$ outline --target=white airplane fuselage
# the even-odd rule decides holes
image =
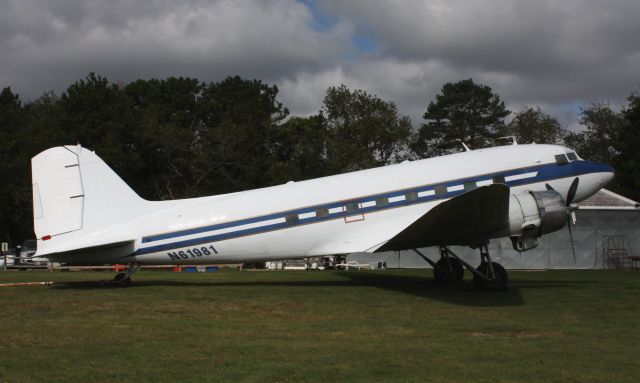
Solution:
[[[34,204],[36,234],[38,238],[38,254],[60,262],[92,264],[117,263],[162,264],[207,264],[264,261],[374,251],[439,204],[476,188],[497,183],[507,184],[513,192],[547,190],[548,185],[566,198],[572,180],[579,176],[580,180],[573,202],[578,202],[597,192],[613,177],[613,169],[608,165],[576,159],[557,162],[557,157],[574,152],[561,146],[532,144],[507,146],[476,150],[305,181],[217,196],[171,201],[144,201],[112,174],[92,151],[78,147],[60,147],[50,149],[33,158],[34,184]],[[52,185],[56,160],[62,165],[72,160],[77,157],[77,165],[65,165],[65,169],[78,168],[80,181],[77,191],[62,190],[60,201],[69,201],[68,214],[49,213],[47,197],[42,185]],[[75,174],[68,173],[72,185]],[[110,186],[117,181],[117,187]]]

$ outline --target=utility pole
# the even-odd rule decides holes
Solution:
[[[3,268],[6,273],[7,269],[7,257],[8,247],[8,243],[4,242],[1,244],[1,248],[0,251],[2,254],[4,260],[4,264]]]

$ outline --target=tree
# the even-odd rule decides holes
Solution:
[[[301,180],[330,175],[327,167],[326,148],[328,137],[327,123],[322,113],[308,117],[292,117],[278,127],[273,133],[270,141],[272,162],[268,172],[268,176],[271,184],[279,184],[294,180]]]
[[[397,107],[393,102],[385,101],[362,90],[351,91],[344,84],[339,87],[331,87],[327,89],[323,103],[322,112],[326,117],[329,137],[327,147],[327,160],[332,173],[338,173],[363,169],[384,165],[400,159],[406,151],[411,131],[411,123],[408,116],[398,116]]]
[[[198,191],[199,185],[193,162],[199,156],[193,155],[201,123],[199,103],[204,85],[197,79],[171,77],[166,79],[137,80],[125,86],[125,92],[132,101],[136,120],[133,138],[135,144],[132,148],[139,156],[143,164],[137,173],[140,181],[137,188],[149,199],[166,199],[183,198],[200,195]]]
[[[460,142],[464,142],[472,148],[486,147],[494,136],[495,131],[503,126],[505,117],[510,114],[498,95],[492,92],[491,88],[485,85],[475,84],[471,78],[454,83],[448,83],[443,86],[435,101],[430,102],[423,117],[426,122],[422,125],[411,146],[413,153],[419,157],[429,157],[449,153],[460,147]]]
[[[528,107],[522,111],[517,113],[509,124],[498,129],[497,133],[501,136],[515,136],[518,143],[558,144],[561,143],[563,138],[567,133],[556,119],[542,112],[539,107],[535,109]]]
[[[43,92],[41,97],[25,105],[25,132],[29,135],[29,139],[25,141],[26,146],[24,151],[26,155],[34,155],[44,150],[56,145],[62,145],[75,144],[67,139],[68,132],[64,127],[60,105],[60,97],[56,95],[53,91]],[[29,157],[27,156],[25,166],[28,166]]]
[[[80,144],[95,151],[129,184],[137,189],[139,171],[143,166],[142,158],[135,150],[135,141],[136,121],[132,102],[125,92],[123,86],[111,83],[107,78],[91,73],[87,77],[72,84],[61,96],[59,102],[61,116],[58,136],[61,140],[58,145],[69,145]]]
[[[591,160],[608,163],[612,163],[619,152],[616,146],[619,141],[620,131],[625,122],[623,114],[612,110],[608,103],[593,103],[589,107],[581,109],[579,121],[587,129],[577,133],[569,133],[564,140],[566,145],[576,150],[581,157]]]
[[[125,91],[133,101],[137,119],[136,148],[144,156],[143,178],[149,174],[154,174],[147,184],[153,186],[152,192],[160,199],[186,198],[223,193],[264,186],[271,183],[268,170],[271,163],[269,143],[278,125],[289,113],[277,99],[278,89],[256,80],[246,80],[237,76],[215,83],[201,83],[197,79],[183,78],[169,78],[165,80],[139,80],[126,86]]]
[[[30,175],[28,165],[28,157],[21,145],[29,138],[24,132],[26,122],[24,108],[18,95],[13,93],[8,86],[0,92],[0,161],[2,165],[0,169],[0,214],[2,218],[0,224],[1,242],[7,241],[13,245],[19,244],[23,238],[30,237],[29,220],[24,217],[30,217],[31,207]]]
[[[279,124],[287,117],[288,111],[277,99],[278,87],[265,84],[258,80],[246,80],[237,76],[228,78],[221,82],[207,84],[203,90],[199,110],[202,121],[202,125],[198,133],[198,140],[192,150],[196,160],[193,165],[200,169],[201,188],[200,192],[207,194],[245,190],[270,184],[268,169],[271,162],[270,144]]]
[[[616,169],[616,175],[615,180],[619,191],[623,194],[637,201],[640,201],[640,155],[638,149],[640,146],[640,97],[637,93],[633,93],[628,97],[629,104],[622,112],[625,122],[620,129],[616,146],[618,154],[613,163]]]

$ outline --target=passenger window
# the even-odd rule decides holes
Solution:
[[[414,191],[415,192],[409,192],[405,194],[405,200],[409,202],[414,201],[418,199],[418,193]]]
[[[568,159],[567,158],[564,154],[558,154],[560,155],[555,155],[555,158],[557,165],[565,165],[569,163]]]
[[[464,185],[464,189],[465,191],[469,191],[475,189],[476,187],[476,183],[475,181],[471,181],[469,182],[465,182]]]
[[[324,208],[320,208],[316,210],[316,217],[320,218],[325,217],[327,217],[329,214],[328,209]]]
[[[493,180],[493,184],[506,184],[506,181],[504,176],[500,175],[496,176],[494,176],[492,180]]]
[[[568,157],[569,161],[573,161],[577,160],[577,156],[576,153],[572,152],[568,152],[570,153],[566,153],[567,157]]]
[[[375,202],[376,204],[376,206],[385,206],[389,204],[389,199],[386,197],[379,197],[381,198],[377,198]]]
[[[285,217],[286,222],[290,224],[295,224],[299,222],[299,216],[296,214],[290,214]]]
[[[439,196],[448,194],[447,193],[447,187],[445,186],[438,186],[434,188],[435,194],[435,195]]]
[[[359,208],[359,204],[356,202],[350,202],[345,205],[347,213],[348,212],[353,212],[358,210]]]

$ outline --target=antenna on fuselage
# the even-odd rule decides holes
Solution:
[[[516,136],[506,136],[497,138],[499,140],[512,140],[512,145],[516,146],[518,145],[517,141]]]

